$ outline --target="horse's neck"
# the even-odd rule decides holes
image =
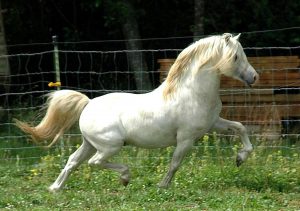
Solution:
[[[219,98],[220,76],[217,71],[210,68],[205,68],[196,73],[189,71],[180,80],[176,86],[168,96],[164,96],[164,92],[167,88],[169,86],[166,81],[162,83],[159,87],[152,92],[156,95],[157,92],[160,95],[171,99],[172,102],[191,100],[198,100],[202,101],[209,98],[211,100]]]
[[[212,70],[204,69],[193,75],[191,72],[191,74],[187,76],[185,81],[183,81],[182,87],[185,87],[186,91],[185,90],[185,94],[189,94],[196,97],[201,97],[203,101],[203,97],[207,98],[212,98],[219,97],[220,80],[220,76],[217,72],[216,70]]]

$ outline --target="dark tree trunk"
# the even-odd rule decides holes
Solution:
[[[148,68],[144,58],[142,52],[138,52],[134,50],[141,50],[142,48],[142,44],[140,40],[140,35],[137,21],[135,17],[135,14],[134,9],[130,2],[126,0],[123,1],[123,2],[127,12],[124,16],[124,20],[122,22],[122,29],[125,39],[127,40],[126,45],[128,50],[132,50],[132,52],[128,53],[129,62],[131,69],[134,73],[135,83],[136,81],[136,86],[138,90],[151,90],[152,88],[151,82],[149,78]]]
[[[4,86],[7,90],[8,88],[8,80],[10,73],[10,68],[9,64],[8,59],[7,57],[0,57],[0,85],[3,84],[7,84]],[[2,13],[3,11],[1,7],[1,0],[0,3],[0,56],[5,55],[7,55],[7,50],[6,46],[5,33],[3,21],[3,17]]]
[[[10,77],[10,69],[9,62],[7,57],[0,57],[0,102],[0,119],[1,119],[4,113],[2,109],[3,104],[4,106],[4,101],[5,101],[1,95],[2,94],[9,91]],[[3,11],[1,5],[1,0],[0,2],[0,56],[7,55],[7,50],[6,46],[5,33],[3,21],[3,17],[2,13]]]
[[[194,29],[193,33],[194,37],[194,41],[200,40],[199,39],[199,37],[203,35],[204,35],[204,0],[194,0]]]

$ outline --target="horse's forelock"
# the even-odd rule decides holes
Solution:
[[[240,51],[243,51],[243,49],[239,42],[236,39],[232,38],[230,40],[223,49],[223,51],[222,55],[217,64],[215,64],[214,68],[219,70],[222,69],[221,67],[226,64],[233,61],[233,57],[238,54],[239,54]]]

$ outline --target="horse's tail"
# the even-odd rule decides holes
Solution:
[[[33,127],[26,123],[16,120],[16,126],[26,133],[30,134],[34,142],[39,143],[44,140],[53,140],[48,146],[49,147],[56,143],[58,140],[64,133],[67,130],[78,121],[83,109],[89,103],[89,98],[85,95],[81,93],[75,91],[69,90],[62,90],[60,91],[56,91],[49,94],[47,101],[43,107],[47,110],[46,114],[42,120],[37,126]]]

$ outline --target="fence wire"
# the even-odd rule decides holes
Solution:
[[[250,138],[259,142],[272,141],[265,145],[258,144],[258,146],[269,148],[280,147],[299,150],[298,142],[300,129],[298,111],[300,107],[300,100],[298,100],[300,93],[300,85],[298,81],[300,77],[299,65],[293,68],[286,64],[288,68],[271,68],[263,70],[270,73],[269,86],[250,89],[246,87],[238,86],[220,89],[220,96],[226,97],[227,101],[223,106],[227,113],[222,113],[227,117],[236,118],[237,112],[241,122],[247,126]],[[36,123],[42,118],[36,115],[45,101],[44,94],[51,92],[55,89],[47,86],[49,82],[54,82],[56,77],[54,69],[53,58],[53,50],[35,53],[7,55],[0,56],[9,60],[11,75],[0,75],[0,159],[4,160],[15,159],[27,160],[40,158],[39,147],[32,145],[28,138],[14,126],[13,118],[24,120]],[[59,50],[60,74],[63,89],[71,89],[83,92],[91,98],[114,92],[123,92],[144,93],[152,90],[143,88],[137,88],[136,79],[129,60],[131,54],[137,54],[141,64],[145,61],[146,65],[140,65],[138,72],[149,79],[152,88],[158,87],[161,82],[161,67],[157,60],[162,59],[175,59],[182,49],[157,49],[147,50],[143,49],[134,51],[130,50],[98,51],[81,51]],[[300,46],[295,47],[273,47],[245,48],[246,54],[252,57],[299,56]],[[292,71],[296,81],[292,83],[290,79],[286,77],[285,84],[276,85],[275,73],[279,71],[289,75],[288,71]],[[80,144],[80,134],[75,130],[65,135],[65,139],[74,139]],[[235,134],[218,134],[219,137],[231,140],[235,138]],[[257,99],[254,104],[246,100],[253,98],[253,92]],[[266,95],[262,93],[268,93],[268,101],[263,101]],[[281,95],[280,102],[275,101]],[[285,112],[279,115],[278,112]]]

